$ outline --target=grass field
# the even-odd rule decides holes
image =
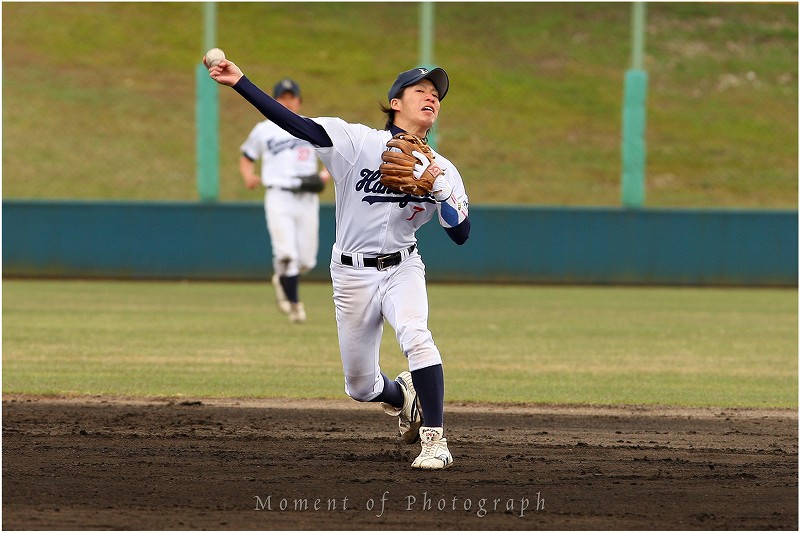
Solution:
[[[797,407],[798,389],[798,302],[796,289],[774,289],[562,287],[434,284],[429,287],[431,306],[430,327],[445,359],[448,401],[525,402],[567,404],[659,404],[689,406]],[[265,283],[135,282],[3,280],[3,393],[215,397],[290,397],[335,398],[344,396],[330,286],[324,283],[306,283],[301,289],[311,319],[301,326],[291,325],[274,307],[271,286]],[[388,326],[382,349],[382,368],[392,377],[406,366]]]
[[[199,3],[84,3],[12,2],[3,4],[3,198],[195,199],[194,71],[202,53],[202,11]],[[439,130],[440,150],[459,165],[473,204],[619,205],[621,106],[624,72],[630,64],[630,7],[628,3],[437,2],[435,60],[451,74],[452,88],[443,107]],[[797,3],[648,3],[646,67],[649,73],[647,206],[795,208],[797,204],[798,80]],[[308,116],[332,115],[382,128],[378,105],[398,71],[417,66],[417,3],[347,2],[299,3],[219,2],[218,42],[252,79],[268,90],[279,77],[292,76],[303,86]],[[258,200],[262,192],[245,190],[237,173],[238,148],[260,116],[232,90],[221,90],[221,200]],[[325,192],[322,201],[332,201],[332,191]]]

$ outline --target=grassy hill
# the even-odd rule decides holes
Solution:
[[[202,55],[202,9],[197,3],[4,3],[3,8],[3,198],[195,199],[194,70]],[[623,75],[629,65],[630,5],[623,3],[436,3],[436,62],[448,70],[452,85],[439,122],[439,149],[460,166],[473,204],[494,203],[619,206],[621,104]],[[648,7],[646,67],[649,73],[647,199],[648,206],[796,208],[797,204],[798,151],[798,4],[652,3]],[[417,65],[418,9],[414,3],[224,3],[218,3],[218,44],[265,90],[283,75],[296,78],[304,89],[306,116],[331,115],[381,128],[379,105],[398,72]],[[237,172],[238,147],[261,116],[230,89],[221,89],[221,200],[260,199],[262,192],[244,190]]]

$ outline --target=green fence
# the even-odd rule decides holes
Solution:
[[[798,211],[580,208],[545,207],[471,206],[472,234],[464,246],[455,246],[434,220],[419,231],[419,246],[431,281],[481,282],[486,281],[552,283],[796,286],[798,265]],[[262,204],[254,203],[23,201],[3,201],[3,276],[140,278],[145,279],[218,279],[251,280],[266,279],[271,273],[271,254]],[[317,267],[307,275],[307,279],[329,279],[328,268],[334,236],[334,205],[322,205],[320,215],[320,248]]]

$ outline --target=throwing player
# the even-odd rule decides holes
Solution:
[[[254,189],[261,183],[266,189],[264,201],[265,214],[272,247],[274,273],[272,283],[275,289],[278,308],[289,316],[289,320],[296,323],[304,322],[307,318],[304,306],[299,297],[299,276],[316,266],[318,247],[319,217],[319,203],[318,192],[322,190],[329,175],[325,169],[318,173],[319,161],[310,142],[292,136],[272,121],[266,120],[255,126],[241,147],[239,170],[247,188]],[[280,81],[274,86],[273,95],[276,101],[295,113],[299,112],[302,102],[300,87],[295,81],[287,78]],[[261,160],[261,177],[255,173],[255,163]]]
[[[422,451],[410,466],[425,469],[441,469],[451,466],[453,461],[443,429],[444,379],[441,355],[428,328],[428,303],[424,265],[418,250],[415,232],[435,216],[454,243],[463,244],[469,236],[468,200],[460,174],[451,162],[435,152],[429,157],[414,149],[413,181],[435,176],[431,192],[422,196],[394,191],[381,182],[387,144],[402,131],[424,138],[439,115],[440,104],[449,90],[449,78],[443,69],[414,69],[400,73],[388,92],[387,121],[384,131],[334,118],[304,118],[284,108],[254,85],[233,62],[225,60],[209,69],[209,75],[219,83],[230,86],[268,118],[293,135],[311,142],[334,179],[336,202],[336,237],[330,265],[340,349],[347,394],[361,402],[382,402],[385,412],[398,417],[401,437],[408,443],[421,438]],[[401,350],[407,358],[410,372],[403,372],[393,381],[380,371],[379,355],[384,319],[394,328]]]

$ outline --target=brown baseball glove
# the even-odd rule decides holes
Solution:
[[[432,190],[435,179],[442,173],[441,169],[434,161],[434,153],[422,138],[408,133],[400,132],[387,142],[387,150],[383,152],[382,157],[383,162],[380,167],[380,183],[393,190],[417,196],[425,196]]]

